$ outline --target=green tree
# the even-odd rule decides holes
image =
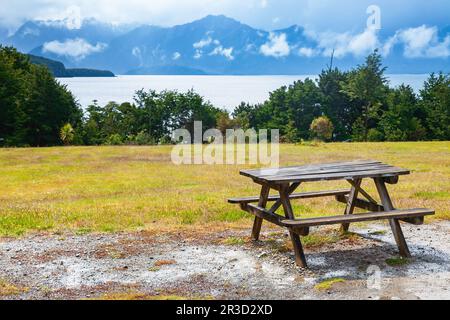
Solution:
[[[388,95],[387,102],[388,109],[383,114],[379,126],[380,129],[384,134],[385,139],[389,141],[414,141],[426,139],[426,130],[422,124],[422,120],[425,116],[423,110],[418,103],[417,97],[413,90],[410,86],[401,85],[399,88],[391,89]]]
[[[420,104],[426,115],[425,125],[428,131],[428,139],[445,140],[450,140],[450,75],[445,75],[441,73],[439,74],[431,74],[425,83],[423,88],[420,92],[421,99]]]
[[[360,115],[356,102],[351,100],[348,95],[343,92],[343,84],[347,82],[349,77],[349,73],[340,71],[338,68],[323,70],[319,76],[318,85],[323,97],[323,111],[325,115],[330,118],[335,128],[334,135],[336,140],[341,141],[350,139],[352,134],[352,125]]]
[[[29,145],[34,146],[44,146],[61,145],[60,130],[64,124],[70,123],[75,127],[81,126],[82,111],[72,95],[65,86],[60,85],[45,67],[32,65],[27,56],[18,52],[13,48],[0,46],[0,138],[4,145],[15,146]]]
[[[347,81],[342,84],[342,92],[348,95],[351,100],[357,103],[360,107],[361,121],[357,121],[363,125],[363,133],[362,140],[367,141],[369,129],[371,128],[371,119],[376,123],[379,119],[379,115],[378,113],[383,103],[386,96],[387,86],[387,80],[384,75],[386,68],[382,66],[382,61],[381,56],[376,49],[376,51],[367,57],[365,64],[358,66],[358,68],[350,73]]]

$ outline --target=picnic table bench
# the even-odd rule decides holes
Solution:
[[[228,199],[230,204],[239,204],[243,210],[256,216],[252,232],[252,238],[256,242],[259,238],[263,220],[288,229],[293,244],[297,266],[308,268],[300,237],[309,235],[311,227],[340,224],[342,232],[347,232],[351,223],[381,220],[389,220],[401,256],[406,257],[411,256],[401,228],[400,221],[417,225],[423,224],[425,216],[434,215],[434,210],[426,209],[395,209],[388,191],[386,184],[398,184],[400,175],[409,175],[411,171],[375,161],[369,160],[342,162],[280,168],[249,170],[242,170],[240,174],[250,178],[256,183],[262,186],[260,196]],[[334,196],[338,202],[346,204],[344,215],[302,219],[296,219],[291,204],[291,200],[326,197]],[[294,193],[303,183],[334,180],[345,180],[351,185],[351,189],[314,192]],[[381,205],[368,193],[361,187],[363,179],[373,179],[381,201]],[[356,208],[367,210],[367,213],[353,214]],[[273,196],[269,195],[271,190],[277,191],[279,195]],[[283,216],[276,212],[282,207],[284,212]],[[269,202],[273,204],[270,208],[266,207]],[[360,194],[364,199],[359,198]]]

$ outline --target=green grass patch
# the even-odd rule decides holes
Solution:
[[[392,267],[398,267],[402,266],[407,265],[410,263],[410,260],[406,258],[400,257],[393,257],[395,258],[390,258],[385,260],[386,264]]]
[[[246,240],[242,238],[236,237],[232,237],[225,239],[223,242],[223,244],[233,246],[241,246],[245,244],[246,242]]]
[[[377,235],[381,236],[382,235],[386,235],[387,233],[387,231],[382,230],[380,231],[374,231],[369,233],[369,235],[377,236]]]

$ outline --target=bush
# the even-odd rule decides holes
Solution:
[[[332,139],[334,130],[334,127],[331,121],[328,117],[324,116],[323,116],[314,120],[311,124],[310,129],[314,136],[315,137],[322,140],[326,141]]]
[[[372,142],[376,142],[383,141],[384,139],[383,135],[379,130],[375,129],[370,129],[368,132],[368,138],[367,136],[368,141]]]
[[[154,139],[147,133],[144,131],[142,131],[138,133],[134,139],[134,142],[138,145],[155,145],[156,143]]]
[[[60,136],[61,140],[64,144],[65,145],[69,145],[73,142],[75,137],[74,130],[71,124],[69,123],[68,123],[61,128],[60,132]]]
[[[109,136],[105,143],[107,145],[111,145],[115,146],[119,145],[123,145],[123,141],[122,137],[118,134],[114,134],[110,136]]]

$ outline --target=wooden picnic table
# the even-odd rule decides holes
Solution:
[[[250,178],[256,183],[262,186],[260,196],[229,199],[229,203],[240,205],[243,210],[256,216],[253,227],[252,234],[253,240],[259,240],[263,220],[288,229],[294,248],[297,265],[306,268],[307,264],[300,237],[308,235],[311,227],[340,224],[342,232],[347,232],[351,223],[380,220],[389,220],[401,256],[406,257],[411,256],[401,228],[400,221],[417,225],[423,224],[425,216],[434,214],[434,210],[426,209],[395,209],[388,191],[386,184],[398,184],[400,176],[410,174],[409,170],[400,168],[372,160],[358,160],[360,161],[341,162],[289,167],[252,170],[242,170],[240,174]],[[344,215],[302,219],[296,219],[290,200],[334,196],[337,201],[346,204]],[[299,193],[294,193],[302,184],[320,181],[330,181],[332,180],[346,180],[352,187],[348,190],[339,190]],[[368,193],[361,186],[363,179],[372,179],[375,183],[381,201],[381,205]],[[365,209],[369,213],[354,214],[355,208]],[[270,197],[270,190],[276,190],[278,195]],[[284,215],[276,213],[282,206]],[[274,202],[270,208],[266,207],[269,202]],[[358,198],[360,194],[364,199]]]

